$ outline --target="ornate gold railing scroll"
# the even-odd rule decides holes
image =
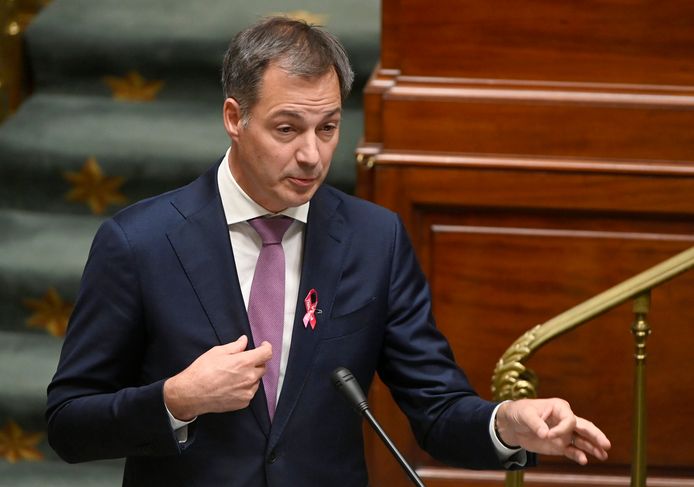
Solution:
[[[496,400],[518,399],[536,397],[538,381],[534,373],[524,365],[524,362],[546,343],[621,304],[633,298],[635,318],[631,328],[635,338],[635,361],[634,438],[631,483],[632,487],[645,487],[646,483],[646,359],[646,341],[651,330],[646,318],[650,307],[650,290],[694,267],[694,246],[687,250],[629,279],[541,324],[536,326],[517,339],[507,350],[497,363],[492,380],[492,392]],[[506,487],[519,487],[523,485],[523,472],[509,472],[506,478]]]

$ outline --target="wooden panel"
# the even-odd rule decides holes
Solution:
[[[508,335],[519,336],[533,325],[549,318],[694,244],[694,231],[687,237],[584,230],[579,223],[573,230],[551,229],[553,218],[549,214],[540,228],[494,226],[493,217],[488,225],[460,225],[434,228],[430,252],[432,292],[436,297],[434,309],[438,324],[452,343],[457,358],[483,396],[489,397],[490,370],[509,345]],[[546,346],[528,363],[540,376],[540,393],[545,397],[559,396],[568,399],[577,413],[592,419],[603,428],[614,443],[609,464],[630,464],[631,455],[631,423],[634,342],[629,332],[632,319],[630,304],[626,304]],[[654,466],[669,467],[694,464],[694,439],[688,435],[678,440],[678,449],[672,452],[672,441],[678,431],[694,430],[694,418],[688,413],[694,400],[694,377],[675,374],[690,352],[691,344],[682,340],[694,321],[694,311],[690,307],[694,278],[693,273],[654,291],[651,317],[653,334],[649,340],[649,463]],[[546,464],[558,461],[553,457],[542,460]],[[439,216],[431,214],[425,219],[440,220]],[[514,223],[521,225],[522,212]]]
[[[482,396],[490,397],[489,384],[494,364],[514,338],[533,326],[694,244],[694,175],[662,174],[658,177],[626,171],[554,170],[536,171],[530,162],[525,168],[485,167],[483,163],[431,165],[400,162],[384,153],[383,160],[370,171],[374,200],[401,213],[431,284],[437,323],[450,339],[457,358]],[[608,465],[623,470],[620,482],[628,475],[631,441],[632,340],[630,330],[632,315],[627,304],[551,344],[529,361],[540,377],[542,396],[558,395],[570,400],[577,412],[601,424],[615,444]],[[694,441],[678,442],[682,449],[673,454],[672,437],[694,426],[687,410],[694,391],[694,380],[675,373],[685,362],[691,341],[680,338],[689,335],[694,316],[691,305],[694,275],[687,275],[654,291],[649,363],[649,463],[654,468],[694,477],[694,470],[683,472],[681,467],[694,464]],[[373,407],[406,456],[422,469],[439,466],[416,447],[406,422],[382,385],[378,384],[372,394]],[[409,485],[397,466],[377,443],[371,456],[373,485]],[[543,458],[541,472],[558,466],[569,470],[553,484],[545,479],[533,485],[586,485],[584,475],[601,473],[604,465],[577,469],[563,460]],[[464,471],[451,469],[447,478],[425,478],[427,485],[490,485],[494,476],[481,480]]]
[[[531,160],[517,160],[519,168],[478,169],[454,164],[438,167],[391,164],[378,165],[370,172],[374,182],[373,196],[375,201],[400,213],[412,234],[417,234],[417,224],[413,214],[414,206],[430,205],[435,207],[468,206],[495,207],[501,209],[512,207],[540,208],[562,210],[579,209],[615,214],[615,224],[636,230],[640,228],[641,216],[634,213],[661,215],[663,232],[673,219],[672,215],[686,215],[691,219],[694,215],[694,173],[687,176],[677,174],[654,176],[647,174],[631,174],[614,169],[613,173],[582,171],[570,171],[532,170]],[[619,213],[633,214],[631,218],[623,219]],[[524,162],[529,170],[522,170]]]
[[[32,89],[31,82],[28,75],[28,70],[24,63],[24,59],[22,37],[28,25],[39,11],[51,1],[49,0],[20,0],[0,2],[0,122],[15,111]]]
[[[500,355],[520,333],[694,243],[694,23],[694,3],[683,0],[563,0],[440,0],[435,6],[420,0],[383,0],[382,58],[365,90],[365,134],[356,192],[401,214],[431,284],[435,313],[458,358],[483,396],[488,397],[492,369]],[[578,412],[597,421],[613,439],[614,450],[608,463],[581,468],[559,459],[542,459],[542,468],[527,474],[527,486],[628,485],[631,439],[632,338],[630,305],[624,305],[543,348],[529,363],[540,374],[540,394],[566,396]],[[694,485],[694,442],[681,433],[694,427],[687,409],[693,398],[694,380],[683,371],[693,338],[691,302],[694,279],[691,273],[654,291],[649,363],[649,486]],[[371,395],[373,408],[408,458],[418,466],[427,485],[502,485],[500,474],[443,468],[418,449],[405,421],[382,384],[376,383]],[[399,467],[373,436],[366,437],[373,486],[409,486]]]
[[[400,0],[387,0],[381,2],[382,7],[381,24],[381,63],[385,66],[389,67],[394,66],[399,66],[400,62],[400,50],[399,46],[400,32],[399,12],[401,7]]]
[[[630,486],[630,480],[627,472],[608,471],[595,474],[578,475],[560,471],[546,472],[538,472],[533,470],[526,473],[524,477],[526,487],[565,487],[594,486],[598,487],[615,486]],[[435,467],[436,468],[422,468],[417,471],[429,487],[451,487],[455,486],[476,487],[487,487],[496,486],[500,487],[504,485],[503,472],[483,472],[455,470]],[[659,474],[648,476],[648,487],[694,487],[694,480],[683,477],[663,476]]]
[[[694,5],[688,0],[667,1],[627,0],[558,1],[552,0],[505,0],[481,1],[439,0],[433,9],[430,3],[416,0],[398,0],[396,23],[400,27],[396,33],[399,56],[390,56],[397,65],[384,64],[385,68],[401,69],[402,74],[476,78],[515,79],[647,84],[694,84],[694,59],[690,56],[694,49]],[[393,3],[385,0],[384,7]]]
[[[457,89],[428,89],[411,90],[395,88],[388,93],[383,104],[383,148],[390,150],[421,150],[450,152],[636,159],[667,159],[677,161],[694,161],[694,96],[652,96],[620,95],[613,93],[585,93],[529,90]]]
[[[383,95],[395,85],[395,79],[397,76],[397,72],[391,72],[377,68],[372,75],[364,91],[364,104],[363,102],[365,126],[364,141],[366,143],[382,140],[382,125]]]

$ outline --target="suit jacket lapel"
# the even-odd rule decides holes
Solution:
[[[252,344],[252,335],[241,291],[223,209],[219,195],[216,177],[218,164],[189,187],[177,194],[172,203],[186,220],[182,224],[168,232],[167,235],[194,290],[203,307],[220,343],[225,344],[235,340],[242,334],[246,334]],[[260,391],[254,397],[250,405],[262,430],[268,435],[270,426],[265,395]]]
[[[330,315],[337,286],[342,270],[343,257],[348,248],[349,240],[344,220],[336,210],[340,201],[330,193],[321,188],[312,199],[305,234],[301,279],[289,357],[285,378],[273,422],[270,440],[270,448],[274,447],[295,407],[311,368],[315,350],[320,338],[323,326],[327,324]],[[304,326],[303,321],[305,310],[304,299],[311,289],[316,289],[318,296],[318,306],[317,323],[314,329]]]

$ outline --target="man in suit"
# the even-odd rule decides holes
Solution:
[[[435,457],[447,463],[475,468],[508,468],[534,463],[527,451],[563,455],[585,464],[587,453],[604,460],[610,442],[598,428],[573,414],[568,404],[560,399],[491,403],[477,396],[456,364],[446,340],[434,326],[428,287],[399,218],[391,212],[323,185],[338,138],[342,103],[349,92],[353,76],[342,45],[331,34],[301,22],[271,17],[236,35],[225,57],[223,122],[232,144],[223,159],[190,185],[131,206],[105,222],[95,236],[55,377],[48,389],[49,442],[67,462],[127,457],[123,485],[367,486],[360,419],[334,390],[329,376],[337,366],[346,366],[367,389],[376,371],[408,417],[419,443]],[[267,227],[283,227],[272,242],[266,238]],[[272,267],[274,278],[261,279]]]

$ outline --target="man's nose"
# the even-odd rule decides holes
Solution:
[[[320,161],[319,143],[321,143],[315,133],[307,133],[302,139],[296,155],[297,157],[297,162],[304,164],[317,165]]]

